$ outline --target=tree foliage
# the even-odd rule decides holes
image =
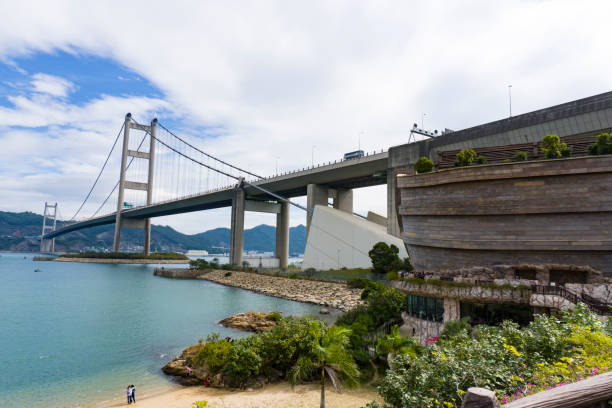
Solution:
[[[398,247],[392,244],[390,246],[384,242],[377,242],[368,253],[372,263],[372,271],[378,273],[386,273],[392,270],[397,270],[401,269],[401,261],[398,255],[399,251]]]
[[[476,152],[472,149],[463,149],[458,153],[457,153],[455,162],[455,166],[468,166],[472,164],[476,158],[477,156]]]
[[[589,154],[594,155],[612,154],[612,135],[608,133],[602,133],[597,136],[596,143],[592,144],[588,146],[588,150]]]
[[[551,159],[569,156],[571,152],[571,150],[557,135],[553,134],[548,134],[543,138],[541,150],[545,157]]]
[[[424,173],[431,172],[434,166],[434,162],[429,159],[430,158],[425,157],[421,157],[415,162],[414,166],[414,170],[419,174]]]
[[[312,379],[315,375],[320,375],[321,387],[321,408],[325,408],[325,377],[329,377],[335,389],[341,391],[341,381],[350,386],[354,386],[358,384],[359,371],[353,358],[348,349],[350,330],[345,327],[333,326],[329,329],[322,325],[313,321],[309,323],[312,340],[308,352],[301,355],[291,370],[289,378],[292,387],[299,381]]]

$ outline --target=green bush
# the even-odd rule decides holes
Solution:
[[[608,369],[612,364],[612,338],[603,331],[602,325],[584,305],[580,304],[573,310],[562,315],[561,319],[554,317],[537,316],[529,326],[521,328],[515,323],[507,321],[498,326],[477,326],[473,333],[466,321],[445,326],[445,334],[416,356],[408,354],[401,355],[393,360],[394,370],[389,372],[380,382],[379,391],[385,401],[384,407],[404,407],[408,406],[429,407],[460,407],[463,396],[469,387],[483,387],[494,391],[502,403],[506,403],[520,395],[524,395],[551,387],[561,382],[565,383],[596,374]]]
[[[370,280],[365,278],[359,277],[355,277],[353,278],[349,278],[346,283],[348,287],[354,288],[358,288],[362,289],[366,287],[370,281]]]
[[[258,375],[261,368],[262,360],[260,356],[258,356],[257,351],[244,342],[238,342],[237,344],[233,344],[228,353],[226,358],[226,362],[223,368],[223,372],[227,379],[230,386],[237,387],[241,387],[249,377]]]
[[[191,269],[195,269],[202,270],[211,268],[211,264],[207,261],[204,259],[198,259],[196,260],[192,260],[189,262],[189,266]]]
[[[462,149],[456,156],[455,166],[468,166],[472,164],[476,158],[477,156],[476,152],[472,149]]]
[[[282,319],[283,318],[281,313],[279,312],[270,312],[266,317],[266,319],[271,321],[280,322]]]
[[[570,156],[571,150],[557,135],[553,134],[549,134],[544,137],[542,141],[541,151],[545,156],[547,158],[552,159],[561,157],[565,157]]]
[[[589,154],[594,155],[612,154],[612,135],[608,133],[602,133],[597,136],[596,143],[589,145],[588,150]]]
[[[226,363],[229,352],[232,345],[227,339],[219,339],[219,333],[214,333],[206,338],[206,344],[202,347],[194,357],[193,361],[196,366],[202,366],[205,362],[214,373],[222,369]]]
[[[372,271],[376,273],[386,273],[393,270],[401,270],[403,265],[398,255],[399,251],[399,248],[392,244],[390,246],[383,242],[377,242],[368,253],[372,263]]]
[[[524,151],[519,151],[515,153],[514,158],[515,161],[526,161],[528,158],[528,153]]]
[[[476,159],[477,164],[484,165],[482,164],[487,164],[487,158],[483,155],[478,155],[476,158]]]
[[[300,277],[299,275],[295,273],[292,273],[288,275],[288,278],[291,279],[299,279]]]
[[[397,271],[391,271],[386,273],[385,278],[388,281],[398,280],[399,278],[399,272]]]
[[[226,272],[224,274],[225,277],[228,277],[232,276],[232,272],[230,271]]]
[[[414,167],[414,169],[418,174],[431,172],[434,166],[434,162],[429,159],[426,157],[421,157],[415,162]]]

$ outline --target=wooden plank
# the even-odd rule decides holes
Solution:
[[[501,406],[504,408],[578,408],[587,406],[612,399],[612,372],[608,372],[603,374],[597,375],[581,381],[558,387],[554,389],[538,393]]]

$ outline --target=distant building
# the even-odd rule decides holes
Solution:
[[[208,255],[208,251],[204,250],[188,250],[185,255],[188,256],[206,256]]]

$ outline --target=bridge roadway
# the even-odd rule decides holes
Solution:
[[[306,196],[308,184],[322,185],[332,189],[350,189],[387,184],[388,152],[385,151],[357,158],[301,170],[256,181],[251,183],[287,198]],[[226,189],[199,194],[130,209],[123,210],[121,217],[135,220],[232,206],[233,187]],[[54,231],[44,235],[44,239],[50,239],[74,231],[97,226],[116,223],[116,212],[61,227]],[[268,198],[264,193],[248,185],[245,189],[247,197],[257,199]]]

